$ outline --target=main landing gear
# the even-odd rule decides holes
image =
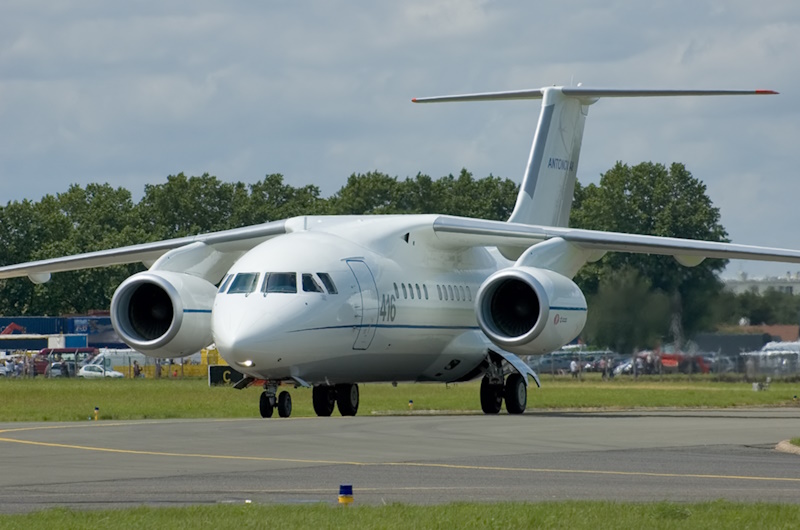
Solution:
[[[314,387],[312,393],[313,408],[316,414],[323,417],[330,416],[336,406],[342,416],[356,416],[360,399],[358,385],[348,383],[334,385],[319,385]],[[292,411],[292,403],[291,396],[288,391],[277,392],[278,384],[273,382],[267,382],[260,397],[259,406],[260,415],[264,418],[271,418],[277,408],[279,417],[288,418]]]
[[[504,384],[502,369],[500,365],[492,363],[481,383],[480,394],[481,408],[485,414],[498,414],[501,409],[503,400],[505,400],[507,410],[509,414],[521,414],[525,411],[527,403],[527,389],[523,375],[515,372],[510,374],[506,379]]]
[[[317,416],[324,417],[330,416],[333,412],[335,404],[342,416],[356,416],[359,404],[359,393],[358,384],[349,384],[327,385],[318,385],[313,388],[312,395],[313,407]]]

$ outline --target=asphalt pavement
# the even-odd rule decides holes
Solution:
[[[623,501],[700,501],[716,499],[800,503],[800,456],[775,451],[777,442],[800,435],[800,408],[773,409],[673,410],[614,412],[529,412],[521,416],[448,415],[422,414],[399,416],[219,420],[89,421],[81,423],[0,423],[0,513],[26,512],[56,506],[87,508],[232,503],[336,503],[339,485],[352,484],[357,505],[401,502],[424,504],[464,501],[531,501],[581,499]]]

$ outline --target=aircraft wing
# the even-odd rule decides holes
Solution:
[[[800,263],[800,251],[794,250],[656,236],[599,231],[562,227],[541,226],[448,216],[440,216],[434,221],[433,229],[441,245],[450,247],[469,246],[498,246],[507,254],[521,255],[531,245],[555,238],[560,238],[586,251],[615,251],[669,255],[686,265],[695,265],[705,258],[738,259]]]
[[[149,266],[170,251],[192,245],[204,245],[211,251],[221,253],[241,253],[272,237],[286,233],[286,220],[282,220],[263,224],[198,235],[153,242],[62,257],[0,267],[0,279],[27,276],[33,281],[39,283],[48,281],[51,273],[140,262]]]

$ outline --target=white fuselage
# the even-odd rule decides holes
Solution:
[[[435,235],[413,230],[424,223],[428,216],[370,218],[367,224],[359,217],[296,218],[294,230],[258,245],[239,259],[228,274],[258,274],[249,288],[231,289],[232,281],[216,296],[212,316],[213,337],[221,354],[231,365],[253,377],[276,380],[294,377],[310,383],[327,383],[385,381],[455,381],[473,372],[485,358],[489,341],[478,327],[474,307],[476,291],[487,276],[510,263],[482,247],[456,251],[436,246]],[[265,285],[267,274],[296,275],[296,292],[269,292]],[[335,287],[335,295],[321,277],[327,274]]]

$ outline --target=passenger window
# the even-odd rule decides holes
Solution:
[[[459,292],[458,286],[454,286],[455,298],[458,302],[459,301],[461,300]]]
[[[448,285],[447,288],[450,296],[450,300],[455,300],[452,285]]]
[[[422,299],[421,290],[419,284],[415,284],[416,291],[417,293],[417,297],[418,299]]]
[[[304,292],[313,292],[322,293],[323,291],[320,285],[316,281],[310,273],[302,273],[302,287]]]
[[[448,293],[446,286],[443,286],[442,289],[444,293],[444,300],[449,302]]]
[[[466,301],[467,299],[465,295],[465,291],[463,286],[459,286],[460,296],[461,294],[461,300],[462,300]]]
[[[468,296],[468,300],[471,301],[472,301],[472,297],[470,288],[468,287],[470,286],[466,286],[466,292]]]
[[[233,277],[233,275],[226,275],[219,288],[218,293],[223,293],[228,286],[230,282]]]
[[[260,274],[258,273],[238,273],[231,284],[228,294],[236,294],[249,293],[255,290]]]
[[[413,285],[409,283],[408,286],[408,288],[411,300],[412,299],[414,299],[414,292]]]
[[[393,284],[396,298],[399,299],[400,296],[398,286],[395,281]]]
[[[429,299],[428,290],[426,285],[424,284],[423,283],[423,288],[426,301],[427,300]]]
[[[437,283],[437,288],[439,299],[440,300],[444,299],[443,298],[441,286],[438,284]]]
[[[406,287],[404,283],[401,284],[401,285],[403,293],[403,298],[406,299],[407,297],[407,292]]]
[[[330,294],[338,294],[338,291],[332,279],[328,273],[317,273],[320,279],[323,283]]]
[[[297,291],[296,273],[269,273],[263,287],[262,292],[265,293],[296,293]]]

